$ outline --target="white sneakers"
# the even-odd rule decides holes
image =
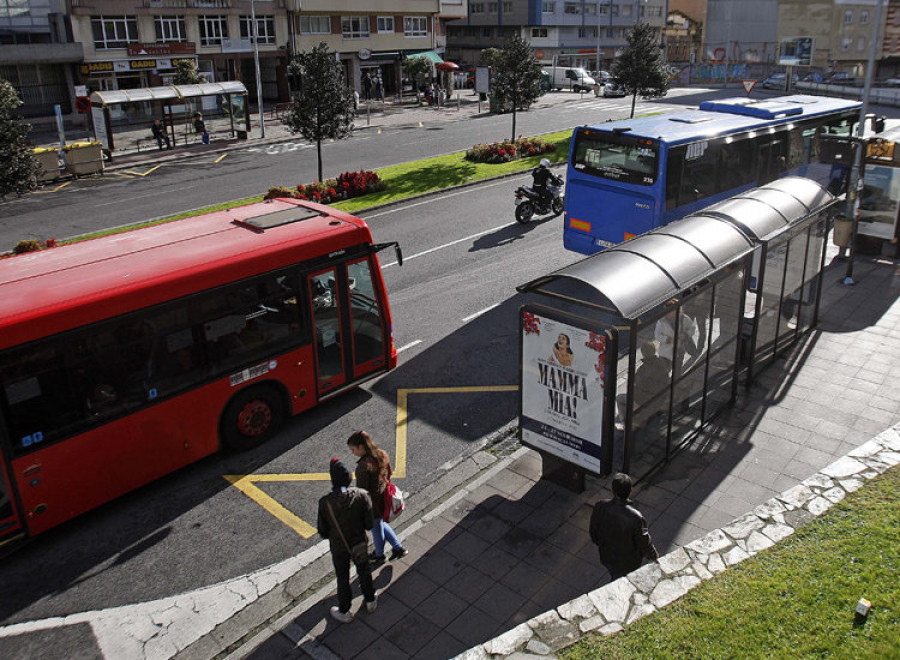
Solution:
[[[352,612],[349,611],[345,612],[341,612],[338,606],[332,606],[330,609],[330,613],[333,618],[338,621],[342,623],[348,623],[352,621],[354,617]]]
[[[341,612],[338,606],[332,606],[330,609],[330,615],[336,620],[342,623],[350,623],[354,618],[352,611]],[[377,608],[377,596],[374,600],[365,603],[367,612],[374,613]]]

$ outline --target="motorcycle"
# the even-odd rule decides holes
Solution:
[[[561,192],[563,181],[560,177],[556,177],[556,181],[549,182],[547,188],[549,197],[544,197],[532,188],[527,186],[521,186],[515,190],[515,216],[517,221],[524,224],[529,222],[535,214],[540,215],[548,215],[552,213],[555,216],[562,214],[564,209],[564,198]]]

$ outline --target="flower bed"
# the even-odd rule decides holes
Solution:
[[[305,185],[299,184],[293,189],[282,186],[270,188],[263,198],[268,199],[283,197],[293,198],[328,204],[384,190],[387,186],[374,172],[362,170],[358,172],[346,172],[333,179],[328,179],[323,182],[318,181]]]
[[[532,156],[540,155],[555,150],[555,145],[537,138],[528,138],[520,137],[513,142],[509,140],[487,144],[477,144],[472,148],[466,151],[465,160],[482,163],[501,163]]]

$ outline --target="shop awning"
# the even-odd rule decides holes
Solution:
[[[406,53],[407,58],[420,57],[426,58],[435,64],[439,64],[444,61],[438,53],[432,50],[423,51],[416,53]]]
[[[177,100],[223,94],[247,94],[247,89],[241,81],[226,81],[221,83],[209,83],[185,85],[175,85],[146,88],[100,91],[91,93],[92,105],[107,106],[133,102],[139,102],[159,100]]]

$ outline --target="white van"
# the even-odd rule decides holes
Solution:
[[[595,83],[594,79],[589,75],[585,69],[578,67],[544,67],[544,71],[549,75],[551,89],[571,89],[574,91],[592,91],[594,87]]]

